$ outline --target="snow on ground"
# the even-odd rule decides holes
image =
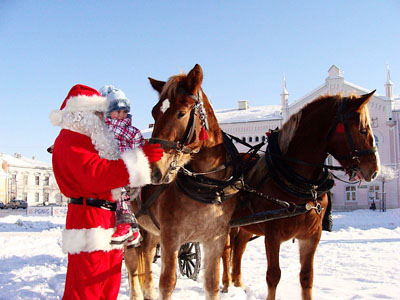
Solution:
[[[324,232],[316,254],[314,268],[314,299],[400,299],[400,209],[393,209],[386,212],[363,210],[348,212],[334,212],[334,232]],[[21,211],[17,212],[9,210],[0,214],[0,299],[62,299],[67,261],[66,255],[62,253],[60,246],[61,232],[65,218],[53,217],[38,217],[21,215]],[[265,299],[267,294],[265,279],[266,263],[263,239],[259,238],[249,243],[243,259],[243,279],[246,286],[245,289],[231,287],[228,293],[221,295],[221,299],[250,300]],[[297,244],[290,241],[283,244],[281,248],[281,261],[282,275],[277,294],[277,299],[300,299],[299,270],[299,261]],[[178,281],[172,299],[204,299],[202,271],[199,280],[196,282],[178,275]],[[124,266],[121,274],[123,275],[119,299],[124,300],[129,299],[127,276]],[[160,260],[153,264],[156,281],[158,281],[160,270]]]

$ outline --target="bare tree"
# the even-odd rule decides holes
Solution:
[[[377,180],[382,182],[382,195],[381,200],[382,202],[381,207],[381,211],[386,211],[386,202],[385,204],[386,199],[385,190],[384,191],[385,182],[388,182],[393,180],[399,176],[399,170],[391,167],[382,165],[381,168],[379,176],[378,175]]]

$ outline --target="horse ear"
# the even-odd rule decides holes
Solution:
[[[372,97],[376,90],[374,90],[370,93],[366,94],[360,96],[355,99],[354,98],[355,109],[358,110],[362,109],[368,103]]]
[[[184,86],[187,92],[194,94],[197,92],[200,87],[202,83],[203,77],[203,73],[202,68],[197,63],[193,68],[188,74],[185,81]]]
[[[154,79],[150,77],[148,77],[149,80],[151,85],[153,88],[154,89],[160,94],[165,84],[165,82],[163,81],[159,81]]]

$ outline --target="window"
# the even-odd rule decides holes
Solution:
[[[242,137],[243,142],[246,142],[246,138],[244,137]]]
[[[28,175],[24,175],[23,180],[24,185],[27,185],[28,183]]]
[[[379,126],[378,123],[378,118],[377,117],[375,118],[371,118],[371,127],[374,128],[378,127]]]
[[[255,142],[259,142],[259,137],[257,135],[255,138]]]
[[[39,202],[39,193],[35,193],[35,202]]]
[[[375,144],[378,149],[379,149],[379,139],[375,134],[374,136]]]
[[[45,202],[49,202],[49,193],[45,193],[44,196],[44,200]]]
[[[351,202],[355,202],[356,200],[356,186],[352,185],[354,186],[346,186],[345,191],[345,197],[346,201]]]
[[[49,186],[49,178],[47,175],[44,180],[44,186]]]
[[[368,194],[368,198],[369,202],[373,202],[378,201],[379,203],[380,197],[380,186],[378,185],[370,185],[369,187]]]
[[[249,142],[252,142],[253,141],[252,137],[249,137]]]
[[[37,174],[35,177],[35,184],[38,185],[39,185],[40,182],[39,177]]]
[[[266,136],[262,136],[262,142],[265,142],[266,138]]]
[[[27,201],[27,194],[25,191],[23,194],[23,200]]]

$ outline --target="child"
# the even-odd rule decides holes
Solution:
[[[119,89],[107,85],[100,89],[101,96],[107,97],[108,105],[107,115],[105,119],[105,122],[109,129],[113,132],[121,153],[127,150],[143,146],[145,141],[139,129],[131,125],[131,115],[129,114],[130,108],[130,102],[125,95],[125,93]],[[136,218],[129,208],[126,202],[130,200],[129,192],[129,187],[121,187],[121,196],[118,196],[116,200],[117,201],[116,220],[117,228],[112,237],[111,244],[121,244],[127,241],[128,248],[139,246],[141,237],[139,231]]]

